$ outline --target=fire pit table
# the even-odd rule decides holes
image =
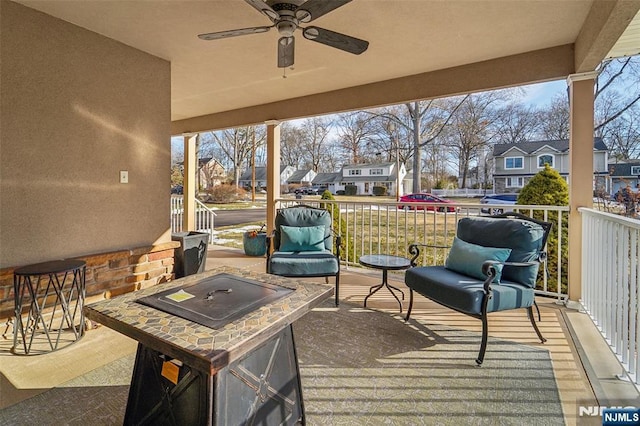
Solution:
[[[200,425],[223,424],[304,424],[304,413],[298,365],[293,337],[292,323],[333,294],[333,288],[325,284],[304,282],[268,274],[249,272],[221,265],[209,271],[86,306],[86,317],[139,341],[125,416],[124,424],[187,424]]]

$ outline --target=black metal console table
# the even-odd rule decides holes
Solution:
[[[85,327],[84,320],[85,280],[86,262],[78,260],[57,260],[21,267],[14,271],[14,287],[15,317],[13,347],[12,352],[17,353],[30,354],[34,344],[38,354],[57,350],[61,342],[72,343],[78,340],[84,335]],[[22,318],[26,310],[26,321]],[[18,345],[18,338],[20,338],[22,345]]]
[[[401,270],[408,269],[411,265],[410,260],[403,257],[380,254],[374,254],[372,255],[364,255],[359,258],[359,261],[362,265],[376,269],[381,269],[383,272],[383,278],[381,284],[371,287],[369,293],[364,300],[364,307],[366,307],[367,299],[378,291],[383,287],[387,288],[398,302],[400,307],[400,312],[402,312],[402,304],[400,300],[393,290],[400,292],[402,296],[402,300],[404,300],[404,293],[398,288],[389,284],[388,281],[388,270]]]

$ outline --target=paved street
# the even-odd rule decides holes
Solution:
[[[215,226],[216,228],[259,221],[266,222],[266,208],[252,208],[250,209],[220,210],[216,210]]]

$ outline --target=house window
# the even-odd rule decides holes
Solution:
[[[640,166],[632,166],[631,169],[631,175],[635,175],[636,176],[640,175]]]
[[[524,178],[522,177],[507,177],[506,180],[506,187],[509,188],[520,188],[524,186]]]
[[[370,169],[370,175],[383,175],[383,169],[379,168],[375,169]]]
[[[523,169],[524,167],[523,165],[524,157],[506,157],[505,160],[505,169]]]
[[[544,168],[545,164],[549,164],[549,166],[553,168],[554,166],[554,156],[549,154],[544,154],[539,156],[538,157],[538,168]]]
[[[361,170],[359,169],[352,169],[354,170],[349,170],[349,176],[357,175],[361,175]]]

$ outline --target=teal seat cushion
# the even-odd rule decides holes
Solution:
[[[483,280],[475,278],[449,270],[442,266],[432,266],[428,267],[417,267],[407,270],[405,274],[405,282],[408,287],[424,296],[450,308],[469,314],[478,315],[482,314],[482,302],[484,294],[483,287]],[[487,312],[492,312],[532,306],[534,301],[534,292],[531,287],[508,281],[504,277],[500,284],[492,284],[492,296],[488,303]]]
[[[300,251],[322,251],[325,247],[325,225],[297,227],[283,225],[280,227],[281,235],[281,241],[279,250],[291,252]]]
[[[319,276],[338,274],[339,268],[337,257],[327,250],[321,251],[311,251],[289,252],[278,251],[273,253],[270,259],[269,273],[284,276],[310,276],[314,275]]]
[[[520,219],[502,219],[486,217],[467,217],[459,220],[457,230],[457,237],[467,242],[481,246],[502,248],[507,247],[512,249],[508,262],[529,262],[536,261],[541,250],[542,252],[545,231],[543,227],[536,223]],[[502,273],[502,279],[522,284],[531,287],[535,287],[538,270],[538,264],[526,267],[504,266]]]
[[[479,279],[484,280],[488,277],[482,271],[482,266],[484,262],[489,260],[503,262],[507,260],[512,250],[507,248],[503,248],[487,247],[469,243],[455,237],[447,258],[445,264],[445,268]],[[493,281],[499,284],[502,272],[503,265],[495,264],[496,275]]]

